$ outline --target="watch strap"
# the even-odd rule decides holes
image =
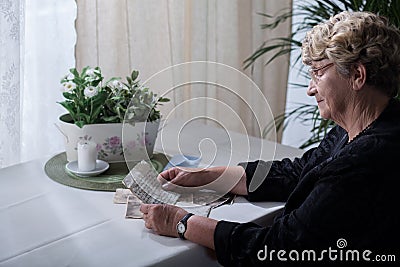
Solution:
[[[187,229],[187,222],[190,217],[194,215],[193,213],[188,213],[179,221],[178,225],[180,223],[184,225],[185,227],[185,231],[182,233],[178,231],[178,234],[181,239],[185,240],[186,238],[185,239],[184,235]]]

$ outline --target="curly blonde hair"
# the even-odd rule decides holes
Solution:
[[[366,68],[367,76],[366,83],[375,87],[382,91],[389,96],[393,97],[397,95],[400,87],[400,30],[389,24],[387,19],[369,12],[352,12],[344,11],[332,17],[324,23],[315,26],[307,33],[302,45],[302,59],[304,64],[311,65],[312,61],[317,61],[325,59],[331,60],[335,65],[337,70],[342,76],[347,77],[351,74],[352,68],[358,64],[363,64]]]

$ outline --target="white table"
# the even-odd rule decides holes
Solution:
[[[213,252],[188,241],[155,235],[145,228],[142,220],[124,219],[126,205],[113,204],[113,192],[101,192],[76,189],[59,184],[47,177],[44,171],[44,165],[50,157],[45,158],[5,168],[0,170],[0,266],[132,266],[195,266],[218,266]],[[182,152],[196,154],[197,149],[192,146],[198,138],[208,137],[214,140],[214,144],[209,148],[205,147],[201,149],[205,160],[209,159],[211,148],[218,148],[213,165],[234,165],[243,160],[252,160],[257,158],[270,159],[270,151],[276,146],[276,158],[300,156],[303,151],[255,138],[250,138],[249,145],[239,140],[246,140],[247,136],[236,133],[229,133],[234,144],[233,149],[227,144],[225,131],[207,126],[201,126],[201,128],[191,127],[181,132],[180,141]],[[282,203],[269,202],[263,203],[250,203],[239,196],[233,205],[219,207],[210,213],[211,218],[243,222],[254,221],[262,223],[270,219],[274,212],[282,208]],[[177,138],[175,131],[179,126],[170,124],[164,128],[156,146],[156,150],[175,155],[179,150],[177,144],[172,141]],[[255,147],[248,156],[245,152],[248,146]],[[229,157],[230,161],[225,160]]]

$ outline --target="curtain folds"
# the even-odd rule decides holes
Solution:
[[[172,90],[167,96],[173,100],[161,109],[164,115],[176,111],[176,107],[186,101],[203,98],[213,100],[185,106],[181,112],[174,112],[174,116],[189,119],[199,115],[210,118],[207,122],[218,121],[229,129],[257,136],[261,135],[262,128],[275,116],[283,112],[285,107],[289,58],[280,58],[264,68],[265,58],[255,64],[253,71],[249,69],[243,70],[243,61],[266,40],[279,36],[288,36],[291,30],[291,21],[272,31],[261,30],[260,25],[265,22],[265,18],[257,13],[275,14],[282,9],[291,7],[291,0],[276,1],[260,0],[208,0],[204,1],[172,0],[161,1],[157,0],[77,0],[78,13],[76,23],[77,40],[76,49],[76,67],[80,69],[88,65],[101,67],[106,79],[113,76],[126,77],[132,69],[140,70],[140,81],[145,81],[153,75],[173,65],[194,61],[204,61],[217,62],[235,68],[249,76],[258,86],[266,99],[272,111],[272,115],[265,115],[260,126],[254,120],[254,113],[264,114],[265,103],[247,87],[240,88],[240,81],[232,92],[207,84],[186,85]],[[228,105],[239,117],[234,120],[226,114],[223,105]],[[161,95],[172,85],[166,82],[164,87],[150,88]],[[219,75],[219,73],[205,67],[205,75]],[[171,74],[172,81],[176,78]],[[249,103],[244,103],[243,98]],[[270,139],[276,139],[273,135]]]
[[[74,0],[61,1],[57,0],[28,1],[23,0],[0,0],[0,29],[1,33],[0,46],[0,168],[41,157],[50,156],[64,149],[63,137],[54,125],[58,120],[59,115],[66,112],[55,102],[63,100],[60,85],[61,78],[68,73],[68,69],[75,65],[74,54],[74,47],[76,39],[74,24],[76,16],[76,4]]]
[[[14,1],[10,0],[6,1],[2,0],[0,3],[0,68],[1,79],[0,84],[0,167],[16,162],[20,159],[20,146],[21,148],[20,137],[21,133],[20,126],[20,118],[19,116],[21,108],[21,84],[20,80],[21,70],[21,54],[20,47],[23,40],[23,20],[20,14],[23,13],[23,1],[16,0]]]

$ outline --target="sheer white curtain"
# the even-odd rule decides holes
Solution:
[[[21,144],[20,143],[20,118],[19,114],[21,109],[21,84],[20,80],[21,70],[21,52],[20,48],[21,42],[21,36],[23,39],[23,15],[23,1],[7,0],[1,0],[0,5],[0,72],[1,76],[0,87],[0,167],[19,160]]]
[[[291,27],[290,22],[273,31],[260,30],[260,26],[265,18],[256,13],[261,12],[275,14],[281,9],[291,7],[291,0],[274,1],[262,0],[207,0],[203,1],[185,0],[168,0],[164,1],[154,0],[77,0],[78,12],[76,27],[77,33],[76,60],[78,69],[88,65],[101,67],[106,77],[115,76],[125,77],[133,69],[139,70],[142,81],[167,67],[184,62],[197,61],[209,61],[223,63],[246,73],[259,87],[268,100],[274,115],[281,114],[285,107],[288,67],[288,58],[283,58],[264,68],[262,59],[257,63],[253,72],[243,70],[243,61],[265,40],[277,36],[288,35]],[[201,105],[192,105],[183,113],[175,115],[188,118],[198,114],[204,114],[225,122],[229,129],[241,131],[240,124],[246,124],[246,132],[257,136],[261,135],[251,115],[241,101],[223,93],[209,90],[205,84],[203,88],[190,86],[180,94],[168,95],[174,101],[164,106],[164,114],[172,107],[188,99],[201,96],[214,98],[228,104],[240,116],[241,122],[230,121],[216,101]],[[250,105],[256,111],[260,109],[258,99],[253,99]],[[239,94],[248,96],[247,88],[242,88]],[[161,88],[150,88],[156,91]]]
[[[0,168],[13,164],[52,154],[63,150],[63,138],[54,125],[58,117],[63,111],[56,102],[62,99],[59,82],[62,76],[75,64],[74,55],[74,48],[76,37],[74,26],[74,22],[76,15],[76,4],[74,0],[45,0],[37,1],[15,0],[0,0],[0,23],[1,35],[0,42],[1,46],[0,55]]]

